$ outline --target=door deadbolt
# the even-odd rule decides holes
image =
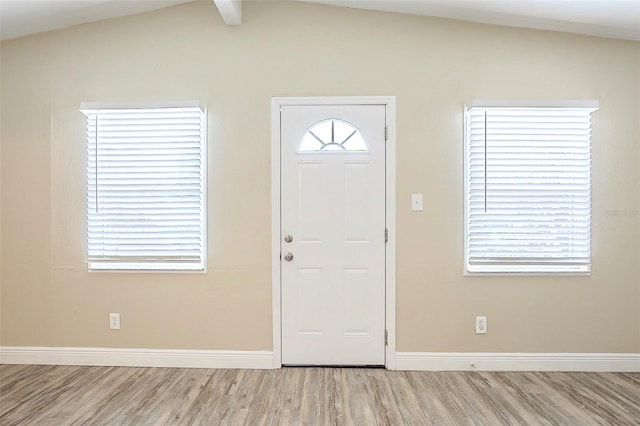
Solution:
[[[290,234],[286,234],[284,237],[284,241],[288,243],[291,243],[293,240],[293,236]]]

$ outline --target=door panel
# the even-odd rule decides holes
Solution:
[[[344,106],[284,106],[281,110],[281,188],[282,316],[282,364],[327,365],[343,364],[356,365],[383,365],[385,361],[384,341],[385,309],[385,143],[384,139],[385,109],[383,105]],[[294,238],[290,243],[283,240],[287,233]],[[284,257],[288,252],[294,257],[289,262]]]
[[[344,321],[343,328],[343,333],[352,335],[367,336],[370,328],[369,315],[367,308],[370,304],[368,288],[368,282],[370,279],[369,270],[364,268],[345,268],[343,276],[343,293],[344,297],[343,314]]]
[[[299,320],[298,329],[298,333],[313,334],[320,334],[322,329],[322,314],[320,310],[321,306],[316,302],[321,295],[321,284],[323,280],[323,272],[321,268],[298,268],[298,293],[297,297],[298,305],[298,316]]]
[[[371,230],[367,221],[362,220],[368,210],[368,200],[367,192],[362,189],[367,188],[368,182],[368,169],[369,165],[366,163],[345,163],[345,186],[344,237],[345,243],[369,243],[368,235]]]
[[[323,171],[323,167],[322,163],[300,162],[298,165],[298,203],[297,207],[298,213],[298,217],[299,241],[309,243],[321,243],[321,237],[324,233],[325,225],[322,214],[323,207],[322,202],[322,198],[317,196],[317,192],[324,192],[322,175]]]

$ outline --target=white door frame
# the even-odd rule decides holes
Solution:
[[[385,179],[386,191],[386,227],[388,231],[388,241],[385,248],[386,263],[385,268],[385,326],[388,333],[388,341],[385,350],[385,368],[395,370],[396,342],[396,98],[392,96],[356,96],[352,97],[273,97],[271,104],[271,158],[272,250],[272,303],[273,325],[273,368],[281,368],[282,362],[281,311],[281,240],[281,127],[280,112],[282,106],[301,106],[386,105],[386,123],[387,129]]]

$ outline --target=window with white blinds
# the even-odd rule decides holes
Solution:
[[[590,271],[591,159],[590,151],[591,135],[590,117],[595,108],[541,107],[474,107],[466,110],[466,242],[465,246],[466,270],[470,273],[586,273]]]
[[[205,266],[205,173],[206,120],[204,111],[198,107],[174,107],[176,108],[82,109],[87,118],[88,176],[87,196],[88,216],[88,261],[90,270],[203,270]]]

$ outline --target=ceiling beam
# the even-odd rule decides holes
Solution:
[[[242,0],[213,0],[218,9],[221,16],[226,25],[241,25],[241,12]]]

